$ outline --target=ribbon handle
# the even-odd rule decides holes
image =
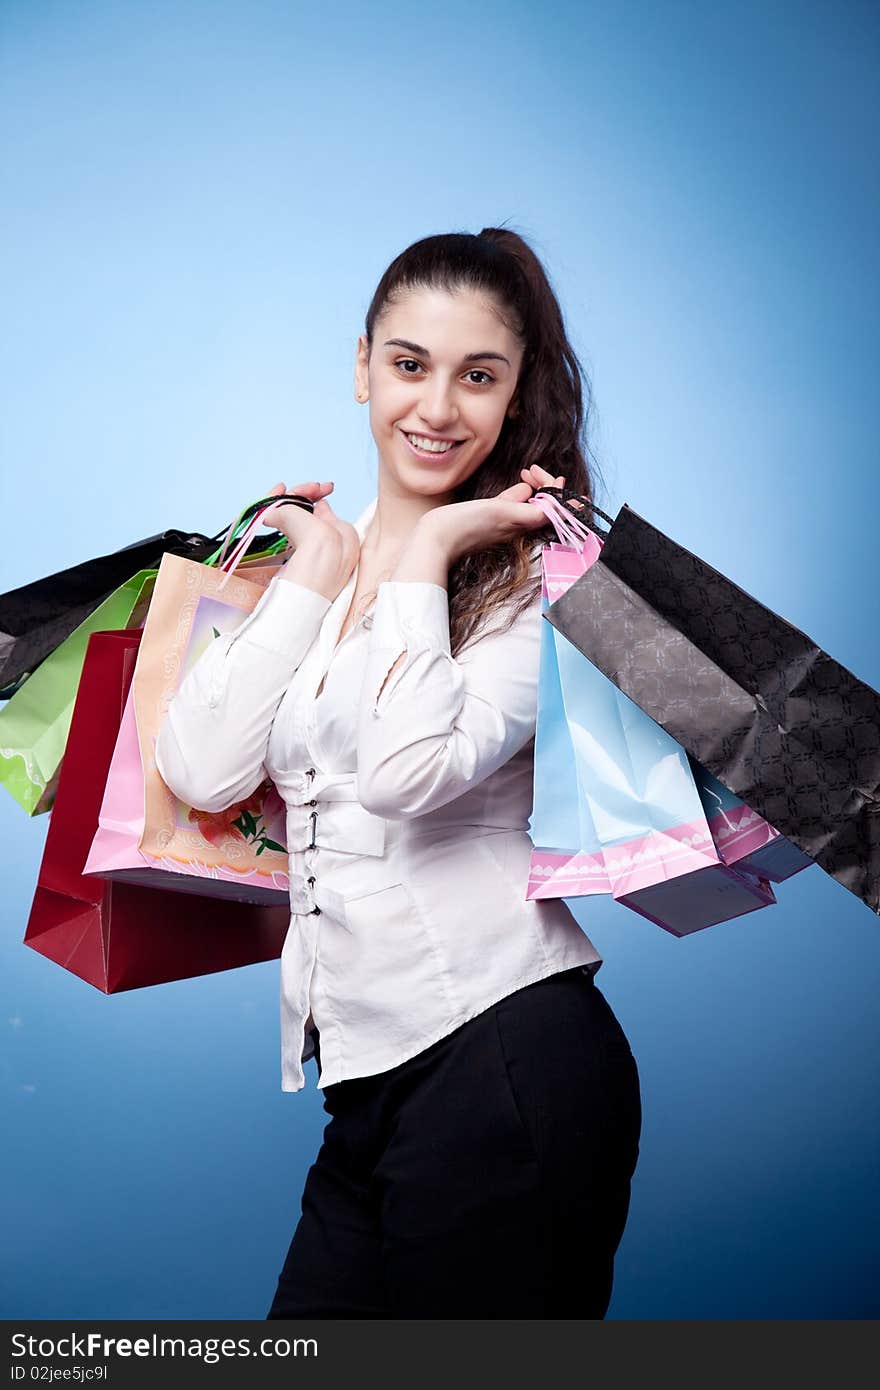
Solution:
[[[263,498],[247,507],[230,528],[217,557],[218,566],[224,573],[216,592],[221,592],[248,550],[254,536],[263,524],[262,518],[267,511],[276,505],[296,505],[313,512],[314,504],[311,499],[297,494],[285,494],[275,497]],[[244,529],[235,540],[236,534],[244,522]]]
[[[567,494],[567,498],[577,498],[584,503],[584,512],[589,504],[577,494],[568,489],[543,487],[528,500],[540,509],[552,525],[560,542],[578,552],[582,550],[592,531],[604,539],[605,533],[564,505],[564,499],[560,494]],[[599,515],[603,515],[598,508],[593,508]]]

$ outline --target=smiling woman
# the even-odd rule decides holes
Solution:
[[[353,525],[335,515],[328,498],[333,483],[297,484],[315,508],[273,507],[263,520],[286,531],[294,552],[245,624],[213,642],[176,693],[157,742],[157,763],[168,785],[189,805],[201,797],[216,811],[271,777],[285,801],[292,916],[281,959],[282,1088],[303,1089],[303,1064],[315,1057],[329,1121],[303,1193],[301,1210],[268,1317],[603,1317],[610,1298],[614,1256],[626,1218],[641,1124],[638,1072],[620,1024],[592,979],[602,960],[562,899],[526,900],[541,621],[540,550],[549,524],[530,498],[541,485],[566,482],[591,504],[580,371],[544,270],[526,243],[510,230],[428,236],[396,257],[375,291],[355,353],[355,394],[367,401],[378,458],[377,496]]]
[[[360,336],[355,377],[361,398],[370,397],[371,427],[385,465],[400,482],[409,477],[411,486],[418,486],[419,470],[404,472],[400,444],[408,455],[431,464],[431,497],[436,496],[435,483],[442,477],[447,502],[453,500],[458,488],[479,467],[497,442],[515,390],[523,354],[523,344],[496,311],[490,297],[476,289],[463,287],[451,293],[441,288],[413,287],[387,307],[381,321],[381,346],[372,362],[367,335]],[[418,336],[418,341],[397,332],[405,326]],[[487,345],[467,350],[473,342]],[[400,356],[401,347],[414,355]]]
[[[566,335],[562,313],[545,270],[523,238],[506,229],[486,228],[477,236],[458,234],[423,238],[391,262],[376,288],[356,350],[355,385],[357,399],[370,402],[370,424],[389,491],[409,493],[412,500],[396,512],[394,526],[386,513],[375,522],[366,541],[366,552],[398,546],[424,511],[437,505],[438,484],[445,502],[495,497],[523,478],[533,486],[564,476],[569,487],[590,500],[593,492],[587,433],[590,409],[589,383]],[[533,540],[521,528],[498,545],[488,542],[453,561],[448,576],[452,653],[457,654],[493,608],[499,611],[514,598],[513,614],[534,601],[541,581],[535,577]],[[453,441],[453,447],[437,454],[429,441]],[[533,464],[544,471],[530,476]]]

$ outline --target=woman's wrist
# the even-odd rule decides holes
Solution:
[[[443,587],[447,586],[451,557],[448,546],[439,533],[424,522],[419,522],[399,557],[391,577],[391,581],[430,582]]]
[[[351,565],[345,574],[340,546],[323,542],[299,545],[281,571],[281,579],[302,585],[320,594],[332,602],[339,595],[350,577]]]

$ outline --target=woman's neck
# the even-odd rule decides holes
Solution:
[[[372,565],[389,563],[393,566],[421,518],[436,507],[442,505],[448,500],[444,497],[428,497],[412,494],[402,496],[384,492],[380,486],[376,507],[366,530],[361,548],[364,557]]]

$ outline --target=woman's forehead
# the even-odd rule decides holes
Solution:
[[[427,338],[432,336],[439,342],[469,340],[476,335],[482,342],[476,346],[503,348],[517,342],[497,300],[485,291],[464,286],[451,291],[437,288],[415,287],[402,292],[395,302],[387,305],[377,325],[377,334],[380,344],[390,337],[404,337],[430,348]]]

